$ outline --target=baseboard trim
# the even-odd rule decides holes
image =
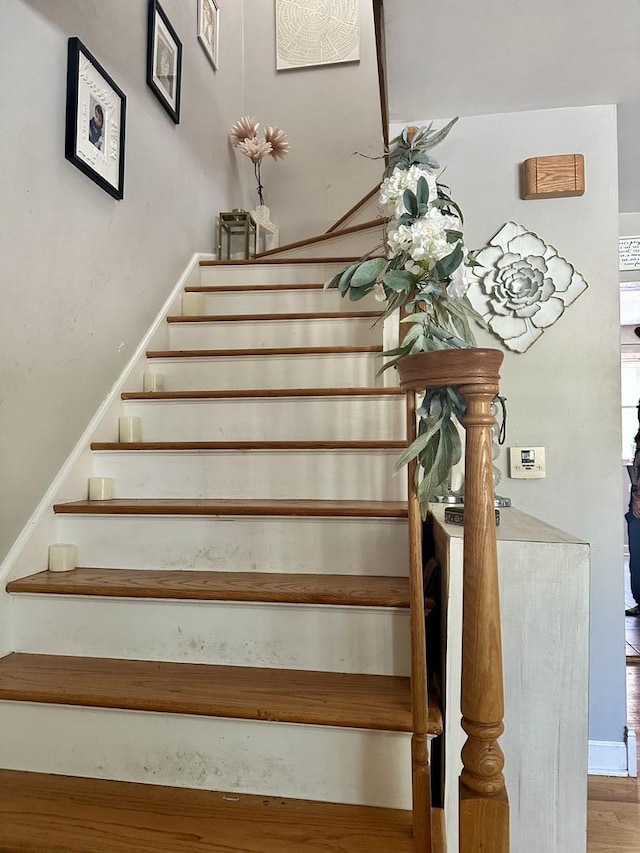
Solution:
[[[626,741],[615,742],[590,740],[588,746],[588,773],[592,775],[621,777],[629,776],[629,766],[628,749],[631,745],[631,741],[635,742],[635,732],[632,738],[628,737]]]

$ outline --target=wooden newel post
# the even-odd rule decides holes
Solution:
[[[503,773],[504,759],[498,740],[503,731],[504,707],[501,636],[492,454],[492,430],[495,420],[491,412],[491,404],[499,389],[499,369],[504,356],[499,350],[472,348],[417,354],[404,359],[398,364],[401,387],[408,392],[423,391],[427,388],[456,386],[466,400],[467,412],[462,421],[466,431],[462,656],[462,725],[468,737],[462,751],[463,770],[460,779],[460,853],[509,853],[509,807]]]
[[[462,751],[463,770],[460,779],[460,853],[509,853],[509,808],[503,772],[504,757],[497,740],[503,731],[504,704],[500,615],[492,453],[492,430],[495,420],[491,412],[491,404],[499,389],[497,368],[503,357],[499,358],[494,377],[487,382],[460,385],[459,390],[467,402],[467,412],[462,420],[466,433],[463,584],[462,677],[462,726],[468,737]]]

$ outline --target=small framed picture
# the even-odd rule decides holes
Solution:
[[[182,45],[162,8],[157,0],[149,0],[147,56],[147,82],[164,108],[176,124],[179,124],[181,83]]]
[[[218,67],[219,20],[219,9],[217,0],[198,0],[198,38],[210,62],[216,71]]]
[[[71,37],[68,42],[67,88],[65,148],[65,157],[103,189],[118,200],[123,199],[124,175],[126,97],[114,81],[77,37]]]

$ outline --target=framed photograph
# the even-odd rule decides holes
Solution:
[[[214,70],[218,69],[219,18],[219,9],[217,0],[198,0],[198,38]]]
[[[76,36],[68,40],[68,52],[65,157],[103,189],[118,200],[123,198],[124,174],[126,97],[119,87]]]
[[[182,57],[182,44],[162,8],[157,0],[149,0],[147,56],[147,82],[164,108],[176,124],[179,124]]]

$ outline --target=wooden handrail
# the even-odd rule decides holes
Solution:
[[[411,696],[413,731],[411,743],[412,769],[412,803],[414,846],[415,853],[431,853],[432,847],[431,820],[431,785],[428,746],[428,697],[424,592],[422,558],[422,529],[421,516],[415,484],[416,461],[412,460],[408,466],[408,518],[409,540],[410,614],[411,638]],[[407,393],[406,413],[407,445],[411,444],[416,438],[416,406],[415,393]]]
[[[399,362],[400,385],[415,406],[415,393],[430,388],[456,386],[466,401],[467,411],[462,421],[466,431],[463,590],[462,663],[462,725],[468,737],[462,751],[463,770],[460,779],[460,853],[509,853],[509,806],[503,773],[504,759],[498,740],[503,731],[504,707],[500,616],[492,454],[492,430],[495,420],[491,412],[491,404],[499,389],[499,368],[504,355],[496,350],[472,348],[416,354]],[[420,769],[418,746],[414,758],[414,825],[425,819],[416,814],[416,769]],[[409,519],[415,494],[414,467],[409,474]],[[412,686],[412,698],[419,702],[419,685]],[[416,833],[415,853],[432,848],[421,846]],[[414,713],[414,738],[420,718]],[[411,577],[416,572],[412,554],[410,567]],[[414,601],[412,588],[412,639]],[[412,650],[413,659],[420,652]],[[413,410],[408,402],[407,414]]]

